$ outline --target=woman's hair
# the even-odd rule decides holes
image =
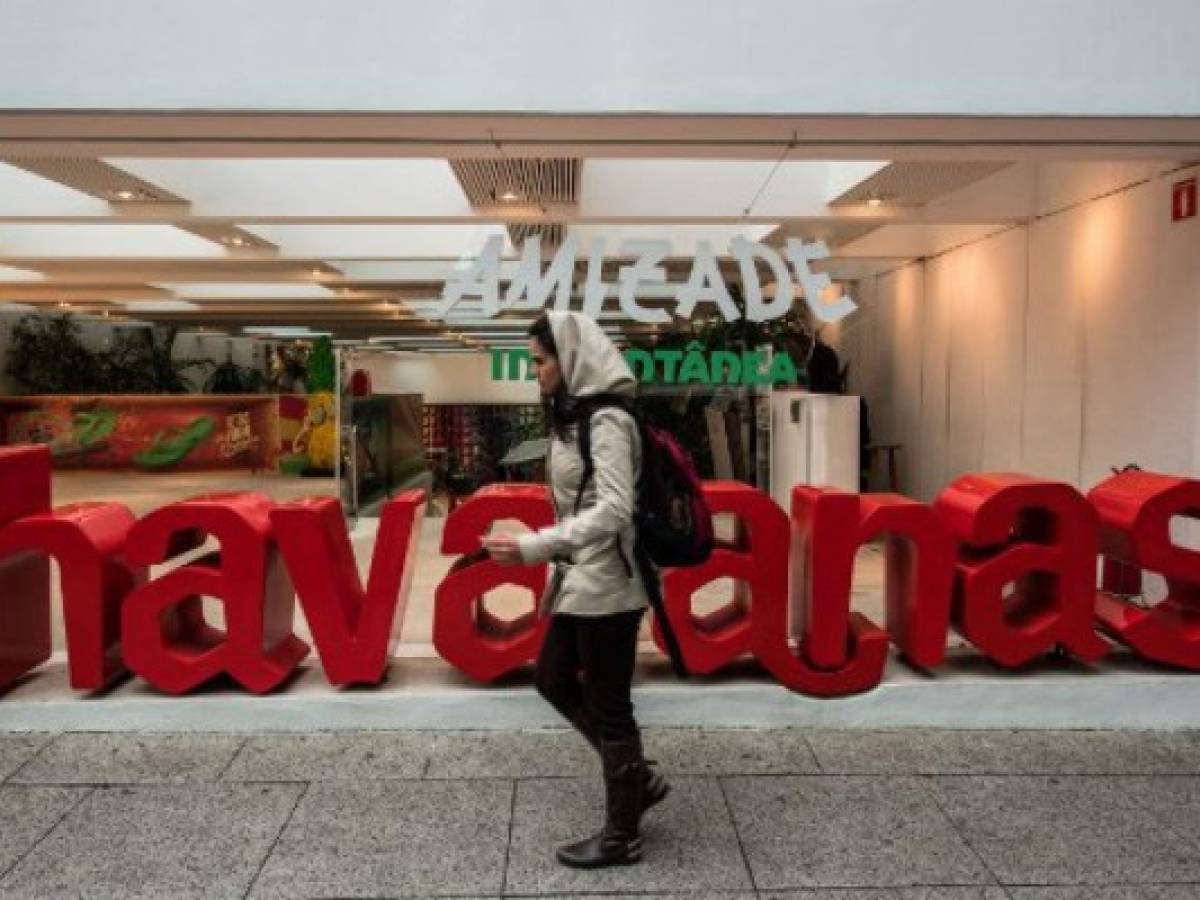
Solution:
[[[569,438],[568,427],[574,423],[573,404],[567,392],[564,380],[560,382],[553,394],[542,396],[542,405],[546,423],[559,439],[564,441]],[[547,355],[558,359],[558,350],[548,316],[543,313],[531,325],[528,331],[529,336],[536,340]]]

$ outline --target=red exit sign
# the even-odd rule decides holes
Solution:
[[[1175,183],[1172,189],[1172,221],[1178,221],[1193,218],[1197,215],[1197,179],[1195,177]]]

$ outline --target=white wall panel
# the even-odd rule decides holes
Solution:
[[[1192,175],[1195,169],[1141,184],[876,279],[857,329],[872,339],[845,343],[852,365],[874,373],[859,386],[871,404],[875,440],[904,442],[902,469],[905,492],[927,501],[958,474],[970,470],[1014,470],[1067,481],[1086,489],[1107,475],[1110,467],[1130,461],[1163,472],[1200,474],[1200,220],[1170,222],[1170,182]],[[1044,188],[1061,194],[1073,188],[1046,180],[1060,175],[1052,170],[1042,174]],[[869,365],[854,354],[874,356]]]
[[[1170,221],[1170,181],[1158,181],[1047,221],[1047,226],[1070,230],[1079,253],[1088,255],[1088,269],[1079,272],[1078,294],[1086,299],[1085,334],[1086,383],[1083,423],[1082,483],[1088,487],[1108,475],[1111,466],[1132,462],[1157,471],[1184,472],[1191,466],[1196,400],[1197,337],[1195,311],[1200,300],[1196,286],[1200,263],[1200,227],[1195,220],[1177,224]]]
[[[1033,226],[1029,270],[1029,297],[1026,334],[1027,359],[1023,389],[1024,417],[1022,437],[1022,469],[1032,474],[1078,483],[1082,433],[1083,375],[1082,304],[1076,287],[1080,277],[1078,270],[1087,268],[1090,263],[1074,250],[1073,235],[1063,228]]]

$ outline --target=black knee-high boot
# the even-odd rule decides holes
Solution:
[[[617,741],[601,740],[600,747],[606,796],[606,813],[604,827],[594,836],[557,848],[557,859],[565,865],[580,868],[595,868],[636,863],[642,857],[642,842],[639,827],[644,801],[646,763],[643,758],[640,737],[636,736]]]
[[[659,803],[669,794],[671,787],[663,775],[653,767],[657,764],[652,760],[643,760],[643,813]],[[599,754],[601,750],[601,742],[596,725],[583,706],[564,714],[570,723]]]

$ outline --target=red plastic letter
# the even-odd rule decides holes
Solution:
[[[440,656],[471,678],[486,683],[536,658],[547,623],[539,618],[537,609],[508,624],[486,612],[482,603],[483,594],[504,583],[525,587],[538,599],[544,592],[547,566],[503,567],[487,558],[454,568],[438,586],[435,596],[433,643]],[[553,523],[554,516],[545,485],[503,483],[482,488],[450,514],[444,528],[441,552],[445,554],[473,554],[480,550],[480,539],[494,521],[504,519],[518,520],[534,530]]]
[[[0,687],[7,685],[50,658],[51,646],[49,561],[44,554],[24,550],[0,552]],[[0,446],[0,526],[27,515],[47,512],[50,508],[51,483],[49,450],[44,446]]]
[[[221,552],[174,569],[135,589],[124,604],[122,632],[125,658],[131,669],[158,689],[174,694],[182,694],[225,672],[253,693],[266,693],[284,682],[310,648],[292,633],[295,596],[270,530],[271,499],[256,493],[229,493],[194,498],[160,508],[135,524],[128,538],[128,558],[140,566],[160,563],[173,553],[173,539],[199,531],[218,539]],[[227,635],[207,625],[203,620],[201,596],[218,597],[224,604]]]
[[[664,605],[689,670],[698,674],[709,674],[722,668],[740,656],[754,651],[754,610],[759,606],[786,606],[787,574],[787,516],[765,493],[736,481],[704,482],[704,496],[713,514],[732,513],[738,521],[742,540],[734,544],[720,543],[706,562],[697,566],[666,570],[662,576]],[[701,617],[692,610],[693,594],[708,584],[722,578],[735,579],[734,593],[727,603]],[[665,652],[660,624],[654,623],[655,642]]]
[[[400,636],[425,508],[425,492],[416,490],[404,493],[386,503],[382,509],[367,588],[363,590],[340,502],[330,497],[309,498],[273,508],[270,513],[271,522],[311,630],[327,679],[334,685],[378,683],[383,677]]]
[[[0,559],[24,551],[53,556],[60,567],[66,641],[71,687],[84,690],[99,690],[124,674],[119,633],[121,603],[131,589],[145,581],[146,568],[132,569],[123,559],[126,537],[136,518],[125,505],[116,503],[80,503],[25,517],[0,528]],[[50,615],[48,592],[44,584],[32,590],[28,598],[14,592],[13,600],[22,606],[35,596],[42,605],[39,614],[48,626]]]
[[[850,612],[850,584],[858,539],[858,499],[855,495],[798,484],[792,494],[790,602],[756,609],[757,658],[779,681],[795,691],[820,696],[837,696],[869,690],[880,682],[887,656],[888,635],[863,615]],[[798,650],[792,650],[790,640],[793,628],[801,633]],[[794,624],[789,623],[789,605],[795,610]]]
[[[1169,527],[1173,516],[1200,518],[1200,481],[1140,471],[1126,471],[1095,486],[1087,496],[1100,517],[1100,548],[1105,560],[1106,590],[1097,595],[1097,616],[1104,631],[1149,660],[1200,671],[1200,552],[1173,545]],[[1169,595],[1150,609],[1143,609],[1109,592],[1118,580],[1134,592],[1140,592],[1142,569],[1161,573],[1166,579]]]
[[[956,627],[993,662],[1010,667],[1020,666],[1059,645],[1087,662],[1106,654],[1109,645],[1094,632],[1092,623],[1097,539],[1095,512],[1071,485],[1040,480],[1016,473],[989,473],[963,476],[941,492],[933,507],[963,545],[957,564],[956,597]],[[1015,584],[1015,591],[1006,596],[1006,585]]]

